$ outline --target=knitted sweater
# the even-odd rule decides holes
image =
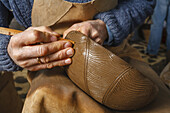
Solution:
[[[130,33],[134,30],[134,28],[143,23],[143,22],[146,18],[147,17],[153,13],[153,8],[155,4],[154,0],[118,0],[118,3],[117,7],[109,11],[97,14],[94,18],[95,19],[100,19],[104,21],[107,26],[109,33],[108,45],[112,45],[116,46],[120,44],[128,35]],[[0,0],[0,26],[3,27],[8,27],[12,18],[15,17],[18,22],[26,28],[30,27],[31,25],[31,13],[33,4],[33,0]],[[7,51],[7,47],[10,40],[10,36],[7,36],[0,34],[0,71],[4,70],[9,71],[13,71],[22,70],[22,68],[15,64],[9,56]],[[80,3],[91,1],[92,0],[67,0],[65,1]]]

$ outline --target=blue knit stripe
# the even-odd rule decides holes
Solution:
[[[18,22],[26,28],[30,27],[31,25],[31,19],[32,5],[30,2],[30,0],[10,0],[9,2],[12,10],[13,10],[14,17],[15,17]]]
[[[153,7],[155,4],[154,0],[119,0],[119,4],[116,8],[106,12],[100,13],[95,16],[95,19],[100,19],[104,21],[108,26],[110,30],[113,34],[114,38],[112,41],[113,45],[116,46],[120,44],[128,35],[129,34],[139,25],[143,23],[146,18],[153,13]]]
[[[9,0],[1,0],[0,1],[2,1],[2,2],[5,6],[7,8],[10,10],[11,10],[10,3],[9,5]]]
[[[10,39],[10,36],[0,34],[0,41],[1,39],[0,44],[0,51],[1,49],[0,54],[0,71],[5,71],[3,70],[8,71],[15,71],[22,70],[22,68],[15,64],[11,58],[9,56],[7,51],[7,47]]]
[[[93,0],[64,0],[66,1],[74,3],[86,3],[91,1]]]

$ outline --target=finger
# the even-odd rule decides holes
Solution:
[[[103,44],[103,40],[102,42],[101,37],[100,39],[99,37],[94,40],[94,41],[99,44],[102,45]]]
[[[67,59],[56,61],[45,64],[43,64],[32,66],[25,69],[27,69],[31,71],[35,71],[43,69],[50,68],[48,69],[58,66],[63,66],[71,64],[72,60],[71,62],[71,58],[67,58]]]
[[[54,61],[56,61],[68,58],[73,56],[74,52],[73,48],[68,48],[57,52],[53,54],[42,57],[38,58],[40,59],[36,58],[32,58],[27,60],[22,61],[19,65],[24,68],[30,67],[31,66],[38,65],[40,63],[44,64],[47,63]]]
[[[20,37],[18,40],[22,46],[26,45],[30,45],[42,42],[45,43],[46,42],[50,42],[54,40],[54,37],[57,41],[57,36],[51,34],[46,32],[43,32],[32,29],[32,30],[27,31],[20,34],[19,35],[18,37]]]
[[[40,27],[36,27],[33,29],[40,31],[50,33],[52,35],[51,40],[52,41],[57,41],[57,38],[55,37],[60,37],[60,34],[53,31],[52,30],[50,27],[42,26]],[[54,36],[53,37],[53,35],[54,35]]]
[[[80,32],[89,37],[90,37],[90,35],[91,29],[85,27],[81,27],[79,30],[79,32]]]
[[[35,30],[45,32],[50,33],[57,36],[60,36],[60,34],[53,31],[50,27],[45,26],[42,26],[38,27],[31,27],[26,30],[29,30],[34,29]]]
[[[51,40],[52,41],[56,41],[58,39],[55,37],[60,37],[60,34],[53,31],[50,27],[45,26],[42,26],[38,27],[31,27],[26,30],[32,30],[33,29],[39,31],[48,33],[52,35]]]
[[[68,29],[63,33],[63,38],[65,38],[69,32],[74,31],[78,28],[72,27]]]
[[[56,52],[69,47],[72,47],[72,44],[68,41],[57,41],[53,42],[40,45],[24,46],[21,51],[20,57],[21,61],[23,58],[23,60],[31,58],[41,57],[46,56],[48,55]]]
[[[90,33],[90,38],[93,39],[97,39],[95,38],[99,37],[99,32],[97,30],[93,29],[92,29]]]
[[[43,57],[40,59],[42,63],[47,63],[52,61],[65,59],[73,56],[74,52],[73,48],[68,48],[64,49],[53,54]]]

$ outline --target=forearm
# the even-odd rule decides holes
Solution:
[[[146,18],[153,13],[153,7],[155,3],[154,0],[119,0],[119,3],[117,7],[116,8],[106,12],[100,13],[95,16],[95,19],[100,19],[104,21],[109,28],[111,32],[113,37],[112,36],[113,40],[110,43],[109,45],[113,45],[116,46],[120,44],[128,35],[130,33],[139,25],[143,23]]]
[[[15,71],[22,70],[22,68],[15,64],[8,54],[7,49],[8,44],[10,39],[10,36],[0,34],[0,71]]]
[[[8,44],[10,39],[10,36],[0,34],[0,71],[14,71],[21,70],[21,68],[14,63],[8,54],[7,49]],[[6,8],[7,6],[5,7],[3,3],[0,0],[0,27],[8,27],[13,17],[12,13]]]

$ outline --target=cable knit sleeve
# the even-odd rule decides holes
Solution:
[[[118,0],[118,3],[117,7],[109,11],[97,14],[94,18],[95,19],[100,19],[104,21],[109,28],[110,32],[111,32],[113,37],[108,37],[112,39],[109,45],[117,46],[118,45],[127,37],[129,33],[131,33],[134,29],[135,28],[139,25],[143,23],[146,18],[153,13],[153,9],[155,4],[155,1],[153,0]]]
[[[3,70],[8,71],[15,71],[22,70],[22,68],[15,64],[9,56],[7,51],[7,47],[10,39],[10,36],[0,34],[0,71],[5,71]]]
[[[9,56],[7,51],[7,47],[10,39],[10,36],[8,36],[0,34],[0,71],[14,71],[21,70],[22,68],[16,65]],[[13,18],[12,13],[9,11],[8,10],[2,3],[0,0],[0,26],[3,27],[8,27],[12,18]]]

